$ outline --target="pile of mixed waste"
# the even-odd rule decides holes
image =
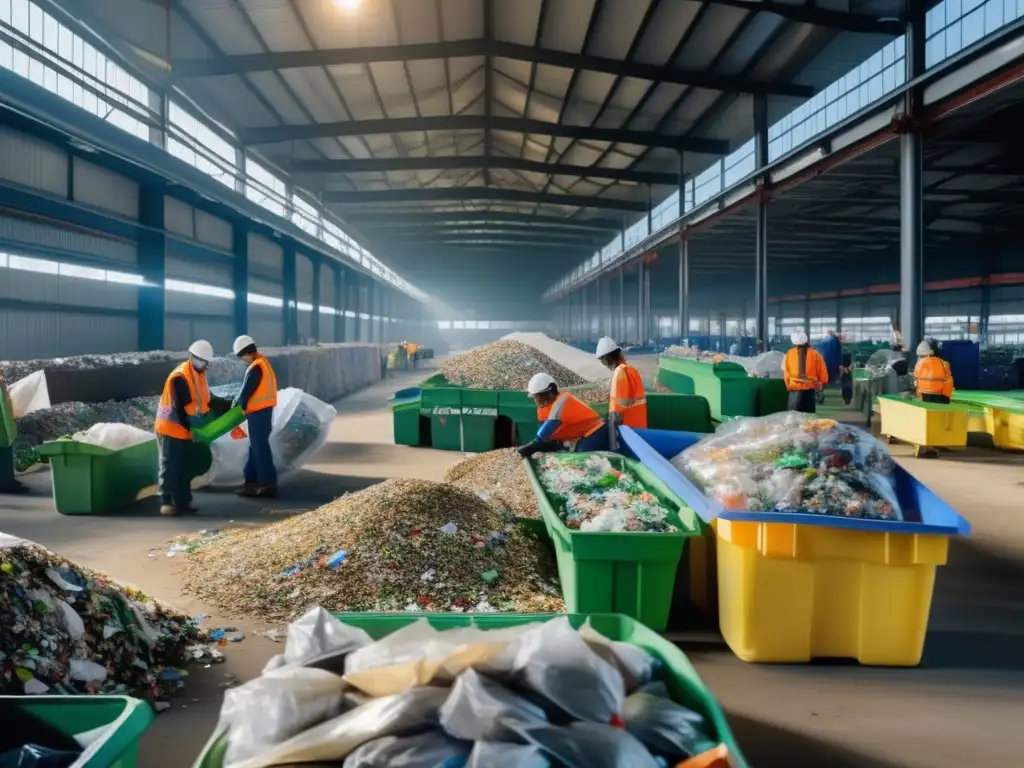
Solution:
[[[543,372],[550,374],[561,389],[588,384],[586,379],[565,367],[533,347],[517,341],[501,340],[467,352],[447,360],[440,370],[450,384],[472,388],[526,391],[528,382],[533,375]]]
[[[517,449],[506,448],[472,455],[449,469],[445,477],[445,481],[474,492],[492,505],[514,517],[527,518],[540,518],[536,495]]]

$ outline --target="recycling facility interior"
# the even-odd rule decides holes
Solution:
[[[1016,132],[1024,103],[1024,5],[1007,0],[850,4],[647,0],[384,0],[217,4],[193,0],[0,0],[0,360],[183,349],[198,337],[226,353],[235,335],[245,331],[266,347],[338,342],[388,346],[406,338],[443,354],[519,331],[543,331],[586,346],[605,334],[643,346],[699,337],[707,347],[726,349],[731,338],[785,339],[794,330],[865,340],[973,339],[989,349],[1020,344],[1024,330],[1023,153]],[[897,459],[971,522],[974,535],[950,548],[950,566],[940,569],[924,662],[917,669],[743,665],[709,632],[674,636],[722,704],[754,765],[899,765],[1016,764],[1024,746],[1017,720],[1024,700],[1020,641],[1024,634],[1024,530],[1019,523],[1020,457],[975,449],[926,462],[895,445]],[[420,370],[398,373],[340,399],[327,444],[308,466],[282,481],[282,499],[270,507],[204,492],[198,518],[60,517],[53,511],[46,471],[24,477],[33,494],[2,499],[0,527],[140,587],[194,615],[218,613],[182,591],[178,559],[163,557],[169,537],[204,527],[266,524],[392,476],[439,480],[461,454],[393,446],[388,398],[428,375]],[[254,621],[233,621],[248,639],[229,649],[225,667],[194,673],[185,701],[160,717],[143,739],[142,766],[189,765],[217,720],[224,673],[247,680],[278,650]],[[639,352],[632,359],[652,371],[656,358]]]

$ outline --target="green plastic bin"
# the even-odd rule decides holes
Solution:
[[[392,407],[393,421],[393,437],[395,445],[418,446],[425,445],[421,438],[421,397],[418,397],[396,400]]]
[[[759,380],[750,378],[743,367],[732,362],[706,363],[692,360],[662,356],[659,360],[659,368],[690,379],[693,387],[693,394],[700,395],[707,400],[713,418],[722,422],[727,417],[758,415],[759,388]]]
[[[764,416],[788,410],[788,391],[783,380],[779,379],[753,379],[756,383],[758,388],[757,415]]]
[[[709,405],[706,399],[697,395],[657,393],[647,393],[647,404],[648,428],[705,433],[714,432]]]
[[[242,424],[246,421],[246,416],[241,406],[234,406],[225,413],[191,429],[191,433],[195,441],[208,444],[213,442]]]
[[[700,714],[711,731],[708,735],[727,745],[734,768],[748,768],[748,763],[742,753],[720,705],[701,679],[685,654],[677,647],[634,619],[619,614],[568,614],[571,624],[578,629],[589,618],[592,627],[613,641],[624,642],[642,648],[662,661],[661,676],[674,700]],[[484,629],[497,629],[550,620],[561,614],[455,614],[401,613],[335,613],[342,622],[364,630],[376,640],[424,617],[438,630],[474,626]],[[223,768],[227,744],[226,734],[221,729],[212,736],[192,768]]]
[[[659,365],[657,376],[658,383],[677,394],[686,394],[690,395],[694,394],[694,386],[692,378],[671,370],[669,370]]]
[[[5,384],[0,383],[0,447],[6,447],[12,445],[15,441],[17,437],[17,427],[14,415],[13,407]]]
[[[65,515],[86,515],[107,513],[128,505],[151,494],[145,492],[156,487],[158,475],[158,447],[155,439],[122,450],[115,450],[65,439],[42,444],[36,449],[40,455],[48,457],[52,472],[54,504],[58,512]]]
[[[498,407],[499,395],[498,390],[477,390],[465,388],[461,390],[462,450],[468,452],[483,452],[494,450],[496,421],[499,415]]]
[[[539,507],[554,545],[560,581],[568,613],[621,613],[636,619],[654,630],[661,631],[667,627],[678,568],[688,539],[702,534],[698,515],[645,466],[632,458],[614,457],[612,461],[629,470],[666,506],[676,512],[670,520],[679,530],[673,533],[619,532],[582,532],[565,526],[543,487],[530,459],[524,459],[527,472],[537,496]]]
[[[138,747],[140,739],[154,719],[152,710],[146,702],[134,698],[119,696],[40,696],[0,697],[10,702],[17,703],[23,711],[54,727],[66,735],[72,736],[103,728],[107,730],[89,746],[75,764],[76,768],[135,768],[139,765]]]

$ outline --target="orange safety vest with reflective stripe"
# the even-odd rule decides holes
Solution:
[[[783,363],[783,376],[786,388],[790,391],[799,391],[819,389],[828,383],[828,375],[826,365],[821,354],[812,348],[807,347],[805,356],[800,355],[802,347],[793,347],[786,353]]]
[[[157,434],[180,439],[191,440],[191,434],[187,425],[179,423],[179,418],[174,406],[173,389],[173,379],[180,377],[184,379],[189,389],[190,402],[183,408],[189,417],[206,414],[209,409],[210,395],[205,372],[197,372],[188,360],[174,369],[165,382],[161,399],[158,407],[154,429]]]
[[[593,409],[568,392],[562,392],[552,405],[538,408],[538,420],[542,422],[557,422],[557,426],[547,439],[563,442],[576,441],[590,436],[603,426],[603,420]]]
[[[647,425],[647,409],[644,385],[639,371],[630,365],[623,363],[616,368],[612,375],[609,405],[609,411],[613,413],[622,412],[622,424],[629,427],[645,429]]]
[[[920,358],[916,365],[914,373],[918,395],[928,394],[933,395],[941,395],[951,398],[954,390],[950,366],[946,361],[934,356]]]
[[[255,391],[249,399],[244,412],[248,414],[277,406],[277,388],[276,376],[268,359],[257,353],[248,370],[258,367],[262,370],[261,380]]]

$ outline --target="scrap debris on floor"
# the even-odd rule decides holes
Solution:
[[[244,614],[270,621],[291,621],[314,603],[337,611],[503,611],[548,612],[564,610],[552,559],[544,545],[470,491],[447,484],[415,480],[393,479],[340,498],[313,511],[256,530],[230,531],[185,556],[184,589],[232,614]]]
[[[445,477],[445,481],[474,492],[492,505],[514,517],[539,519],[540,515],[536,497],[522,460],[516,448],[505,448],[473,455],[450,468]]]
[[[537,373],[546,372],[554,378],[561,389],[589,384],[586,379],[567,368],[533,347],[517,341],[501,340],[467,352],[449,359],[440,370],[449,383],[475,389],[499,389],[525,392],[530,378]]]

